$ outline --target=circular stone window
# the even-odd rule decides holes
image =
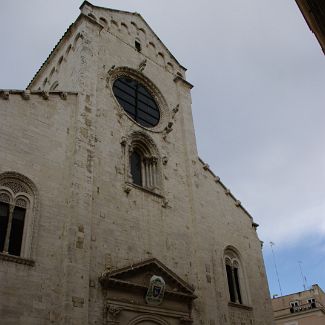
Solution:
[[[115,96],[119,103],[127,114],[134,120],[141,125],[145,127],[151,128],[155,126],[159,123],[160,117],[160,111],[156,102],[154,98],[143,84],[136,80],[129,77],[121,76],[114,81],[113,88],[113,92]]]

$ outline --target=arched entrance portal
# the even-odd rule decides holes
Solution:
[[[147,316],[142,315],[144,316],[139,316],[132,320],[129,324],[130,325],[170,325],[165,321],[156,316],[150,315],[151,316],[145,315]]]

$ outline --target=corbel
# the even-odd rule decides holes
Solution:
[[[144,60],[139,64],[138,69],[139,72],[143,72],[145,68],[147,63],[147,59]]]
[[[208,164],[204,164],[203,167],[204,170],[209,170],[209,165]]]
[[[62,92],[60,93],[60,97],[62,100],[66,100],[67,98],[67,93],[66,92]]]
[[[122,310],[122,308],[114,305],[112,304],[107,303],[105,307],[106,318],[109,314],[109,316],[111,320],[115,321],[117,317],[118,317]]]
[[[173,122],[169,122],[167,126],[165,128],[163,132],[164,134],[163,136],[164,140],[165,140],[167,136],[173,129],[172,130]]]
[[[131,191],[132,188],[130,186],[126,185],[123,187],[124,192],[128,195]]]
[[[217,175],[214,179],[216,183],[220,182],[220,177],[218,176]]]
[[[167,156],[163,156],[162,159],[162,161],[163,165],[167,165],[168,161],[168,157]]]
[[[181,105],[177,104],[172,110],[172,118],[173,120],[176,114],[177,114],[179,110],[179,106]]]
[[[168,202],[169,204],[168,200],[164,199],[163,198],[162,207],[164,208],[168,208],[169,207]]]
[[[42,90],[41,95],[43,98],[43,99],[48,100],[49,98],[49,92],[45,91],[43,91]]]
[[[193,319],[192,319],[189,317],[183,317],[181,318],[180,319],[180,323],[183,324],[188,325],[193,324]]]
[[[4,91],[2,94],[3,99],[8,100],[9,98],[9,93],[10,95],[9,91]]]
[[[127,138],[124,136],[122,136],[120,144],[124,147],[126,146],[127,142]]]
[[[107,71],[106,84],[106,88],[109,88],[109,83],[110,77],[112,74],[115,68],[115,65],[112,65],[110,69]]]
[[[29,100],[30,98],[30,90],[26,90],[24,91],[23,91],[21,95],[24,100]]]
[[[112,65],[110,69],[108,70],[107,74],[110,75],[111,75],[113,70],[115,69],[115,65]]]

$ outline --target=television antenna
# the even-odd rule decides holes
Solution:
[[[273,247],[275,244],[275,243],[271,241],[270,244],[272,252],[273,258],[276,274],[279,287],[281,296],[283,296],[282,292],[281,283],[280,285],[280,280],[277,267],[275,256],[274,252]]]
[[[308,286],[307,285],[307,280],[305,275],[303,274],[302,265],[303,264],[302,261],[298,261],[298,265],[299,265],[300,272],[302,279],[304,291],[306,291]]]

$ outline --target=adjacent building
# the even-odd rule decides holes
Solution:
[[[325,294],[317,284],[314,284],[310,289],[292,294],[272,299],[272,303],[275,320],[277,325],[325,325]]]
[[[325,55],[325,0],[295,0],[300,9],[308,25],[311,30],[315,35]]]
[[[80,7],[81,13],[55,47],[25,90],[0,90],[0,323],[6,325],[36,325],[53,324],[86,325],[90,324],[153,325],[193,324],[198,325],[273,325],[273,316],[260,241],[256,232],[257,225],[241,203],[198,156],[191,109],[191,85],[186,79],[186,70],[171,53],[139,14],[99,7],[85,1]],[[211,142],[211,150],[216,150],[215,144]]]

